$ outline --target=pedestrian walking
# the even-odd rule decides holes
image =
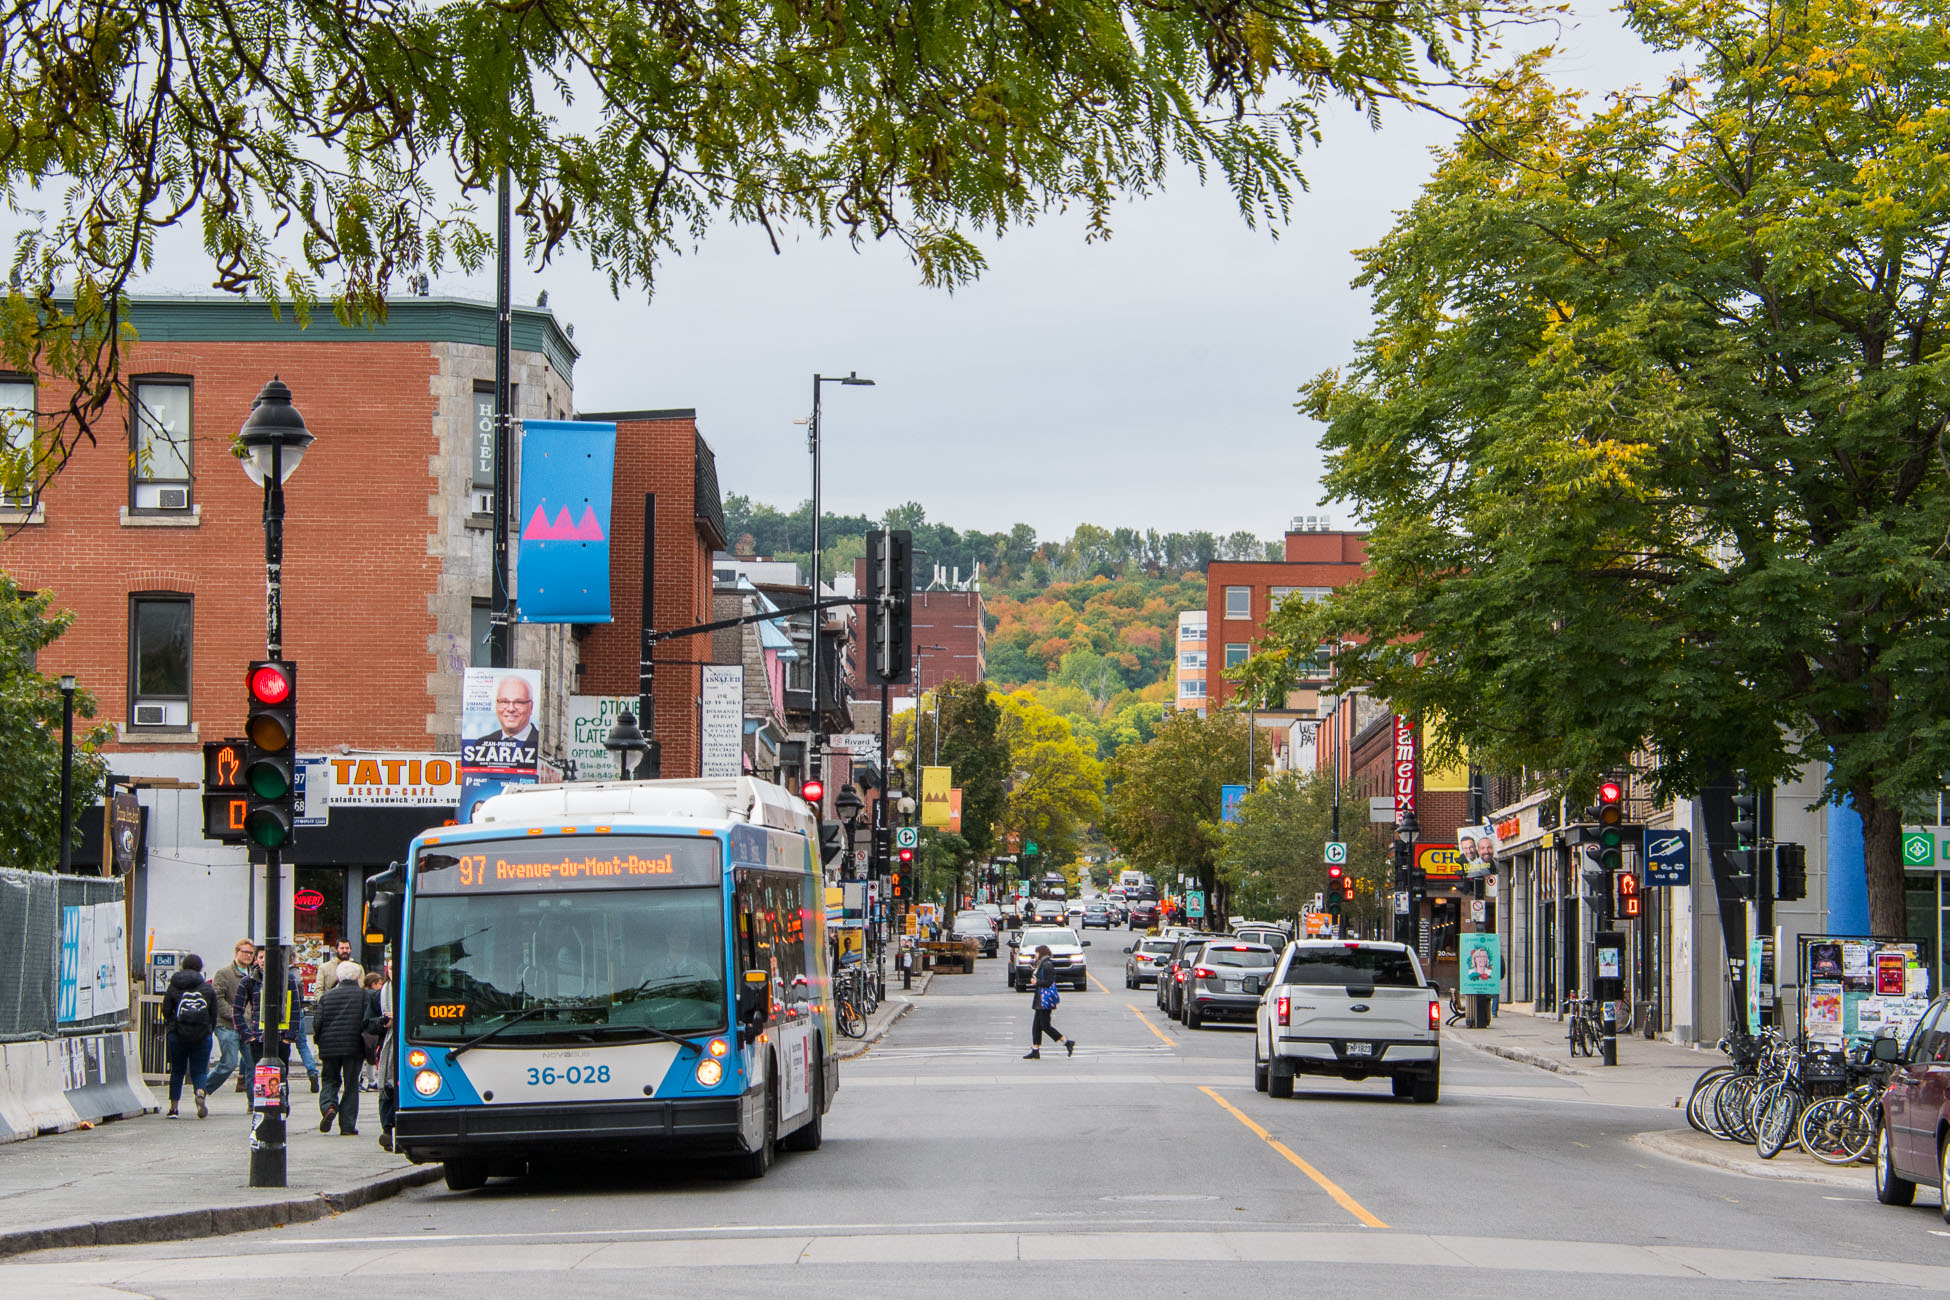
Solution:
[[[349,961],[339,964],[333,988],[318,1000],[316,1037],[325,1085],[320,1102],[320,1133],[329,1133],[336,1118],[340,1135],[356,1135],[359,1104],[359,1075],[368,1055],[363,1034],[367,1000],[357,965]]]
[[[162,1006],[169,1077],[168,1118],[177,1118],[185,1074],[192,1086],[197,1118],[206,1118],[211,1042],[219,1018],[217,989],[204,976],[201,956],[188,954],[166,988]]]
[[[349,940],[342,938],[335,944],[334,953],[321,963],[317,985],[317,995],[320,999],[336,984],[338,966],[349,961],[356,963]]]
[[[256,960],[256,944],[246,937],[238,941],[233,950],[233,962],[220,969],[211,979],[217,998],[217,1018],[214,1036],[219,1058],[209,1072],[206,1091],[214,1091],[235,1074],[237,1092],[247,1091],[248,1071],[240,1071],[241,1037],[235,1021],[234,1004],[239,984]]]
[[[276,1043],[265,1043],[262,1027],[265,952],[259,948],[254,964],[239,982],[232,1009],[239,1036],[243,1079],[254,1079],[256,1066],[273,1054],[282,1063],[288,1063],[291,1047],[297,1038],[296,1012],[300,1002],[295,973],[286,970],[286,995],[279,1038]]]
[[[1023,1059],[1040,1059],[1040,1043],[1045,1035],[1055,1041],[1060,1041],[1069,1055],[1074,1055],[1075,1040],[1065,1038],[1052,1024],[1052,1013],[1061,1000],[1056,987],[1056,978],[1051,948],[1047,945],[1039,945],[1034,952],[1037,959],[1033,978],[1034,988],[1033,999],[1035,1010],[1032,1025],[1032,1047]]]
[[[383,971],[373,971],[366,976],[366,1018],[364,1024],[365,1038],[370,1049],[377,1039],[376,1050],[369,1052],[369,1059],[375,1062],[377,1098],[382,1131],[379,1140],[382,1149],[392,1152],[394,1121],[397,1109],[397,1069],[391,994],[392,990]]]
[[[381,1086],[378,1058],[379,1043],[390,1027],[391,1014],[390,983],[384,963],[380,967],[363,975],[362,982],[367,1001],[366,1028],[368,1050],[367,1063],[361,1074],[361,1087],[363,1091],[378,1092]],[[376,1026],[373,1022],[375,1017],[382,1017],[386,1023]]]
[[[312,1051],[311,1034],[312,1006],[302,998],[302,986],[297,983],[295,971],[290,977],[293,986],[299,990],[299,996],[294,999],[294,1014],[297,1019],[295,1038],[302,1062],[308,1074],[310,1091],[315,1094],[319,1092],[320,1086],[319,1064]]]

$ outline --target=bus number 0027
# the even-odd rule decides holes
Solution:
[[[527,1083],[531,1086],[551,1086],[560,1082],[572,1085],[592,1085],[610,1082],[610,1068],[606,1065],[594,1066],[570,1066],[560,1070],[555,1067],[529,1067],[527,1071]]]

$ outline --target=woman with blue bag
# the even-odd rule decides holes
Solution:
[[[1033,1002],[1035,1009],[1032,1027],[1032,1049],[1023,1059],[1040,1059],[1040,1044],[1044,1035],[1063,1044],[1068,1054],[1074,1055],[1075,1041],[1066,1038],[1054,1028],[1051,1018],[1054,1010],[1060,1002],[1051,950],[1047,945],[1039,945],[1035,951],[1037,962],[1033,976],[1034,984]]]

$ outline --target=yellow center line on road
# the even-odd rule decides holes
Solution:
[[[1112,991],[1093,974],[1087,973],[1087,978],[1101,991],[1108,995]]]
[[[1202,1085],[1199,1089],[1302,1172],[1361,1223],[1371,1228],[1387,1228],[1388,1225],[1375,1216],[1336,1184],[1300,1157],[1283,1143],[1272,1137],[1268,1131],[1222,1097],[1211,1087]]]
[[[1147,1029],[1168,1046],[1176,1047],[1172,1039],[1147,1018],[1136,1005],[1126,1004],[1129,1009]]]

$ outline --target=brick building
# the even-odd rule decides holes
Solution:
[[[1366,533],[1328,530],[1324,519],[1297,517],[1284,538],[1285,558],[1280,561],[1214,561],[1207,567],[1207,653],[1206,706],[1213,711],[1226,707],[1235,690],[1222,671],[1243,661],[1261,645],[1269,616],[1277,605],[1287,598],[1318,599],[1334,588],[1359,579],[1364,571]]]
[[[457,752],[463,669],[485,659],[492,523],[481,474],[482,404],[492,414],[493,305],[427,297],[396,300],[383,326],[346,328],[322,312],[305,329],[241,299],[156,298],[134,303],[130,318],[138,337],[124,364],[141,417],[114,408],[32,511],[0,512],[0,566],[78,616],[72,628],[40,657],[43,674],[74,673],[115,731],[107,754],[114,774],[201,782],[201,742],[237,734],[244,718],[244,665],[265,652],[263,498],[229,450],[264,383],[279,376],[316,439],[287,485],[283,580],[285,654],[299,665],[300,755],[360,753],[431,756]],[[205,841],[197,791],[149,789],[139,795],[149,815],[148,865],[133,884],[137,937],[154,930],[156,946],[224,954],[238,934],[260,932],[261,879],[240,850]],[[421,800],[418,806],[334,807],[295,838],[298,883],[325,900],[298,928],[337,929],[355,912],[362,872],[397,857],[412,832],[453,813]],[[563,418],[571,408],[574,346],[547,311],[521,309],[512,324],[517,413],[526,418]],[[574,652],[566,628],[518,627],[514,662],[544,674],[537,714],[545,754],[560,747],[562,705],[572,686]],[[0,403],[55,408],[66,400],[60,384],[32,375],[0,376]]]
[[[712,554],[724,547],[725,522],[714,454],[697,430],[695,409],[579,413],[577,419],[615,423],[617,430],[611,535],[611,623],[580,628],[580,694],[636,697],[639,692],[646,495],[655,494],[655,575],[652,628],[665,631],[714,621]],[[712,661],[712,640],[705,635],[662,642],[655,648],[655,735],[660,742],[663,778],[697,778],[701,753],[701,666]]]

